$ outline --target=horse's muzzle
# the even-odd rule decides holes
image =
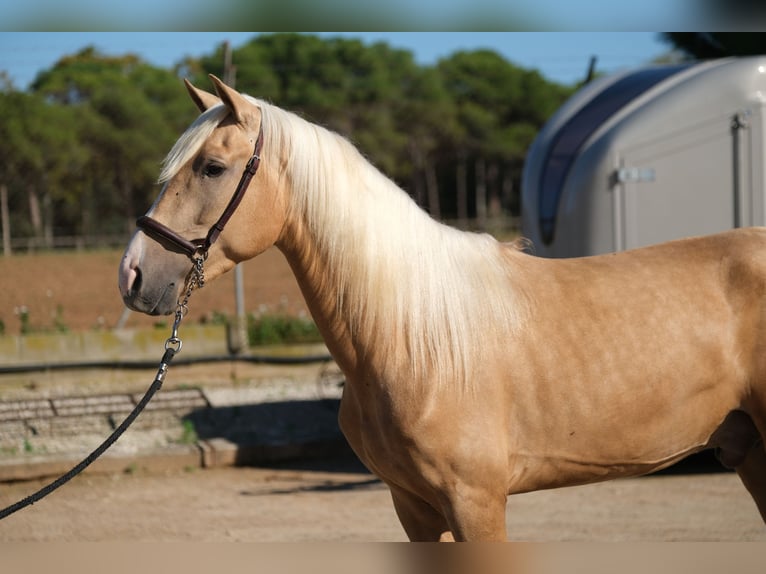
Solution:
[[[172,283],[167,285],[165,289],[156,296],[132,289],[123,295],[123,300],[126,306],[132,310],[155,316],[158,315],[167,315],[171,314],[175,311],[177,298],[175,294],[175,284]]]
[[[166,282],[153,285],[148,284],[141,268],[129,256],[125,255],[119,268],[119,287],[122,298],[126,306],[130,309],[150,315],[166,315],[174,312],[177,299],[177,282]]]

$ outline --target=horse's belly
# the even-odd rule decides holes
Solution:
[[[520,400],[513,408],[514,414],[509,432],[513,438],[509,449],[510,489],[517,492],[577,484],[648,473],[665,467],[704,447],[728,413],[740,405],[742,385],[731,374],[713,373],[693,379],[674,377],[669,370],[666,376],[650,383],[638,376],[626,373],[623,380],[595,381],[581,378],[555,385],[546,391],[538,389],[528,401]]]
[[[670,454],[651,460],[632,460],[628,452],[624,458],[616,457],[601,458],[597,456],[590,456],[586,453],[561,451],[542,454],[519,452],[512,454],[514,472],[509,483],[508,494],[527,492],[538,490],[585,484],[618,478],[646,474],[665,468],[694,452],[700,451],[701,445],[695,445],[686,450]]]

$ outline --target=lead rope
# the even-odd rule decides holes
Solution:
[[[143,410],[162,385],[173,357],[181,350],[182,342],[178,335],[178,330],[181,322],[188,312],[188,301],[194,289],[204,286],[204,276],[203,265],[207,253],[196,253],[193,258],[194,264],[186,283],[186,290],[182,299],[178,299],[171,336],[165,341],[165,351],[161,360],[154,380],[142,398],[121,424],[111,433],[107,439],[78,464],[65,474],[31,495],[1,510],[0,515],[1,520],[20,510],[37,502],[68,482],[80,473],[104,453],[128,428]]]

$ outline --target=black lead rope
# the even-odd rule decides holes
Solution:
[[[164,354],[156,377],[142,398],[127,417],[112,433],[107,439],[78,464],[65,474],[31,495],[7,507],[0,511],[0,521],[18,511],[37,502],[68,482],[83,471],[105,452],[128,428],[143,410],[162,385],[168,367],[176,352],[175,348],[168,348]]]
[[[188,311],[187,304],[193,290],[204,285],[204,254],[192,259],[194,264],[187,280],[187,285],[183,300],[179,298],[171,335],[165,342],[165,351],[161,360],[154,380],[142,398],[125,419],[107,438],[107,439],[78,464],[65,474],[31,495],[1,510],[0,515],[1,520],[22,509],[34,504],[68,482],[88,467],[119,439],[135,420],[162,386],[170,364],[175,355],[181,350],[182,342],[178,335],[178,329],[182,320]]]

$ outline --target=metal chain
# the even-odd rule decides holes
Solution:
[[[199,253],[193,259],[193,266],[187,279],[186,284],[186,291],[178,300],[171,335],[165,342],[165,351],[172,349],[176,353],[180,352],[182,346],[182,342],[178,335],[178,330],[181,322],[188,312],[188,301],[193,291],[198,288],[202,288],[205,282],[204,273],[204,263],[207,253]]]

